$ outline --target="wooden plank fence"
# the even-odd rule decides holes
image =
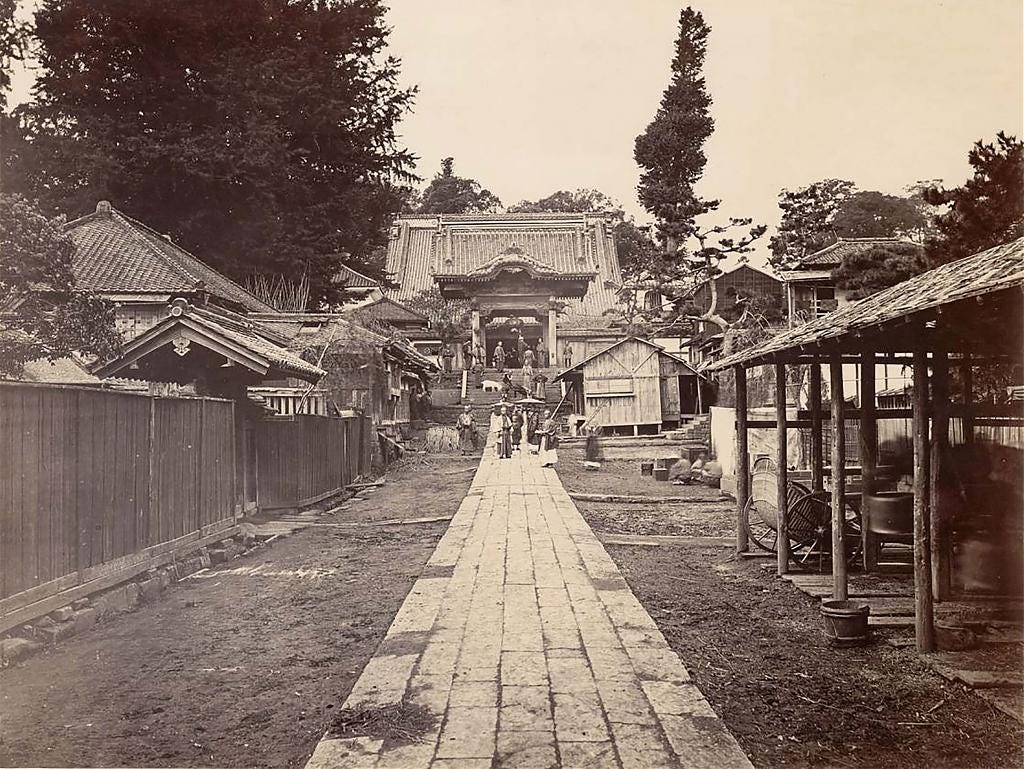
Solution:
[[[332,417],[304,414],[268,418],[258,424],[258,465],[259,507],[266,510],[297,507],[316,502],[339,492],[358,477],[369,473],[372,448],[372,425],[369,417]]]
[[[225,400],[190,398],[156,398],[145,395],[63,386],[0,383],[0,616],[91,581],[115,582],[151,565],[153,559],[227,531],[235,525],[234,403]]]

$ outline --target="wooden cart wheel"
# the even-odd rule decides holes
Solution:
[[[776,552],[777,536],[777,531],[773,526],[766,522],[766,517],[758,507],[758,503],[751,497],[747,502],[745,507],[746,519],[748,523],[748,538],[759,548],[768,552]],[[774,507],[771,514],[774,515]]]

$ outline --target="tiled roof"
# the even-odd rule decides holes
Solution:
[[[329,343],[340,348],[351,343],[383,347],[388,340],[383,336],[363,327],[340,315],[332,313],[273,313],[252,315],[261,325],[280,335],[285,340],[285,345],[292,351],[300,352]]]
[[[603,313],[616,305],[616,289],[606,283],[620,284],[622,279],[610,227],[605,214],[521,214],[412,216],[399,218],[392,229],[385,267],[399,287],[387,294],[400,302],[435,285],[434,275],[466,274],[485,267],[501,254],[514,247],[520,249],[530,260],[560,274],[588,274],[594,276],[583,299],[567,299],[568,311],[577,323],[583,315],[589,325],[608,325]]]
[[[182,311],[171,315],[128,342],[118,357],[103,363],[94,370],[101,376],[117,374],[129,364],[143,356],[147,346],[164,338],[177,326],[185,327],[227,347],[241,348],[258,368],[267,368],[267,375],[282,374],[315,382],[327,373],[285,348],[283,338],[275,331],[240,315],[187,305],[184,301],[178,308]]]
[[[87,290],[103,293],[123,293],[192,294],[200,287],[213,296],[251,311],[266,312],[275,310],[239,285],[205,264],[163,236],[101,201],[96,212],[67,223],[66,230],[77,246],[72,268],[78,286]]]
[[[407,343],[398,339],[390,339],[367,329],[347,318],[335,313],[275,313],[255,315],[262,325],[287,338],[289,349],[300,352],[329,343],[335,349],[343,349],[348,345],[362,345],[375,347],[390,355],[425,371],[436,371],[438,366]]]
[[[794,265],[787,266],[787,269],[834,267],[838,266],[845,257],[867,251],[877,246],[906,244],[915,245],[904,239],[888,237],[878,238],[840,238],[834,243],[797,260]]]
[[[754,348],[741,351],[713,363],[709,369],[720,369],[739,364],[751,365],[767,360],[771,355],[838,338],[897,320],[918,312],[1003,290],[1024,288],[1024,237],[968,257],[943,265],[783,333]]]
[[[391,323],[413,323],[426,324],[428,320],[427,316],[412,309],[401,303],[383,296],[379,301],[357,307],[350,311],[352,315],[362,319],[366,319]]]
[[[368,277],[345,265],[341,265],[335,277],[335,282],[347,289],[373,288],[378,287],[379,283]]]

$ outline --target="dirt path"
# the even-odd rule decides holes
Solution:
[[[447,524],[439,522],[406,526],[360,527],[312,526],[255,553],[173,587],[156,603],[64,643],[16,667],[0,671],[0,766],[170,766],[301,767],[375,649]],[[390,470],[387,485],[342,511],[320,520],[324,523],[452,515],[469,486],[473,463],[436,459],[429,465],[409,464]],[[244,573],[249,567],[262,567],[259,574]]]
[[[857,769],[916,769],[923,767],[977,769],[1020,765],[1024,738],[1017,723],[976,696],[948,683],[927,669],[912,650],[891,648],[877,634],[876,642],[865,648],[840,650],[830,647],[822,635],[816,603],[774,574],[774,564],[758,560],[737,560],[726,549],[696,546],[648,547],[608,545],[609,552],[629,584],[716,711],[758,769],[830,767]],[[692,523],[706,504],[705,493],[698,491],[692,504],[658,506],[658,517],[648,516],[639,524],[630,513],[617,517],[621,505],[580,505],[581,511],[597,532],[620,530],[624,520],[646,535]],[[651,481],[639,482],[637,469],[612,466],[598,484],[609,493],[650,493]],[[564,451],[558,471],[573,479],[580,477],[581,453]],[[731,534],[731,521],[713,510],[707,513],[705,533]]]

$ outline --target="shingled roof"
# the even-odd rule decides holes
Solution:
[[[115,209],[107,201],[99,201],[95,212],[69,222],[65,228],[77,247],[72,267],[78,288],[103,294],[126,294],[191,295],[202,291],[235,307],[255,312],[270,312],[275,310],[236,283],[210,267],[159,233]]]
[[[840,238],[835,242],[817,251],[796,260],[796,264],[786,269],[821,269],[838,267],[845,257],[862,253],[878,246],[909,244],[916,245],[904,239],[889,237],[877,237],[873,238]]]
[[[767,362],[775,355],[805,347],[809,347],[868,330],[884,330],[888,325],[920,312],[1003,291],[1015,290],[1019,301],[1024,284],[1024,237],[960,260],[943,265],[783,333],[753,348],[741,351],[714,362],[708,369],[716,370],[738,365],[752,366]]]
[[[435,285],[435,275],[469,275],[492,266],[503,253],[520,252],[540,269],[551,273],[593,276],[583,299],[566,299],[569,313],[597,325],[608,325],[603,313],[616,305],[617,299],[615,287],[622,279],[609,219],[604,213],[542,213],[538,214],[492,214],[411,216],[398,218],[392,227],[385,268],[400,288],[385,292],[392,298],[403,301]]]
[[[346,289],[370,289],[379,287],[379,282],[362,274],[344,264],[339,267],[334,280],[339,285]]]

